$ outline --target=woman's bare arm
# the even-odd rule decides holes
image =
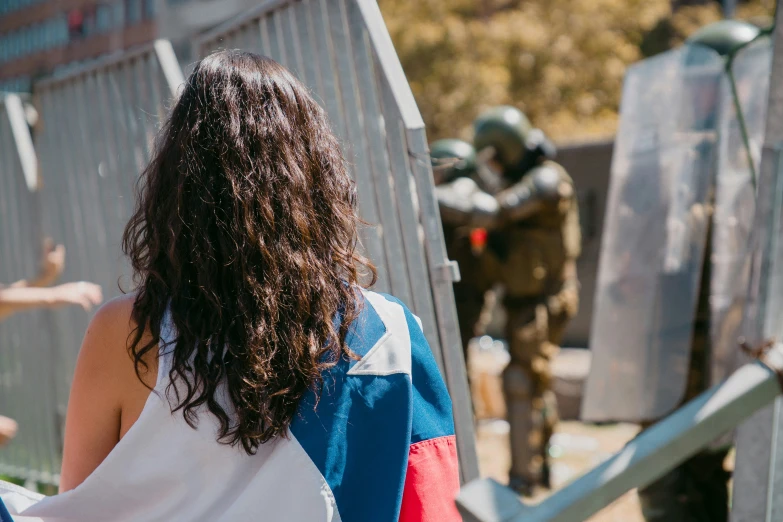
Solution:
[[[123,405],[142,385],[136,376],[127,349],[127,342],[132,329],[131,315],[133,300],[132,296],[123,296],[107,303],[97,311],[87,330],[78,358],[70,394],[66,419],[64,452],[60,484],[60,491],[65,492],[78,486],[95,470],[120,440]]]
[[[33,308],[52,307],[67,305],[80,305],[87,311],[102,301],[102,292],[99,286],[88,282],[65,283],[57,286],[41,288],[37,287],[21,286],[0,287],[0,321],[16,312]]]

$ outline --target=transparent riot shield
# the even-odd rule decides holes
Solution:
[[[593,354],[591,371],[586,383],[582,414],[589,421],[625,420],[634,421],[655,419],[674,409],[684,395],[692,334],[709,219],[706,204],[714,164],[718,107],[721,101],[722,59],[706,48],[686,46],[641,62],[629,69],[625,81],[617,141],[613,159],[590,342]]]
[[[737,366],[741,358],[738,342],[749,282],[751,245],[750,237],[755,211],[755,191],[752,183],[750,166],[734,104],[730,97],[730,91],[727,87],[724,92],[716,182],[716,193],[712,247],[711,305],[711,382],[717,383],[725,379]],[[736,57],[732,68],[749,138],[753,164],[757,173],[760,167],[760,155],[763,139],[772,52],[771,39],[765,38],[745,49]]]

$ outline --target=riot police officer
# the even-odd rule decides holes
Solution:
[[[510,485],[520,493],[529,494],[537,484],[549,487],[548,442],[557,420],[556,404],[551,388],[550,364],[557,351],[567,323],[576,313],[578,305],[578,286],[575,261],[579,254],[581,237],[573,182],[564,169],[552,160],[554,148],[541,131],[532,127],[523,113],[512,107],[498,107],[483,114],[476,120],[474,144],[481,160],[473,175],[460,177],[440,185],[436,190],[448,239],[454,235],[447,229],[470,230],[484,229],[488,231],[486,248],[466,263],[453,247],[450,254],[461,263],[461,272],[466,281],[474,277],[481,282],[472,288],[486,289],[497,281],[505,288],[504,304],[507,314],[506,334],[511,360],[504,373],[504,388],[511,431],[511,455]],[[490,187],[476,173],[484,161],[497,175],[498,185]],[[435,162],[443,155],[434,149]]]
[[[581,235],[574,183],[563,167],[553,161],[554,147],[539,129],[534,129],[524,114],[516,108],[504,106],[485,111],[474,123],[474,145],[480,157],[487,160],[493,171],[501,174],[504,186],[495,197],[497,204],[496,221],[491,225],[484,265],[486,272],[497,274],[505,290],[504,305],[507,312],[506,336],[511,358],[503,376],[510,431],[511,457],[510,486],[522,494],[529,494],[537,483],[549,488],[548,442],[557,421],[557,412],[554,394],[551,389],[551,361],[556,354],[566,326],[578,309],[578,286],[576,262],[581,246]]]
[[[709,388],[716,378],[712,374],[717,369],[727,373],[732,365],[718,359],[719,344],[727,343],[730,349],[736,349],[736,336],[726,340],[712,335],[712,330],[733,329],[725,317],[718,314],[714,304],[724,297],[720,292],[731,286],[726,277],[737,276],[743,290],[747,284],[737,274],[748,244],[748,228],[743,231],[732,230],[731,222],[739,223],[742,212],[746,213],[745,228],[751,223],[746,214],[754,208],[749,161],[755,161],[737,138],[739,122],[733,104],[721,103],[722,74],[716,78],[712,75],[691,73],[678,80],[684,83],[683,91],[690,94],[689,102],[692,112],[688,126],[681,120],[680,129],[687,128],[693,136],[707,136],[714,132],[726,151],[715,164],[710,161],[718,146],[710,147],[710,140],[703,137],[704,143],[696,142],[693,151],[698,169],[692,169],[708,188],[703,204],[694,204],[688,217],[694,230],[706,230],[706,242],[699,270],[691,271],[700,274],[697,305],[692,327],[689,364],[682,403],[687,402]],[[721,522],[729,519],[729,497],[728,482],[732,474],[724,468],[724,462],[730,450],[730,440],[721,438],[639,492],[644,517],[647,522]],[[730,54],[750,43],[760,34],[758,28],[743,22],[724,21],[703,28],[689,38],[684,49],[686,70],[697,70],[706,63],[716,62],[716,55]],[[747,92],[740,102],[745,108],[752,108],[751,96],[766,99],[763,83],[769,75],[765,69],[755,70],[756,77],[747,77],[758,91],[751,94]],[[761,141],[763,134],[763,103],[754,105],[759,114],[747,113],[755,139]],[[736,63],[740,75],[749,69],[744,60],[754,61],[754,53],[739,56]],[[733,207],[731,198],[742,194],[743,189],[750,197]],[[739,253],[737,257],[727,259],[725,252],[736,249]],[[704,243],[704,234],[691,239],[692,244]],[[735,245],[720,245],[730,240],[734,239]],[[718,210],[725,218],[716,220]],[[720,127],[721,117],[728,125]],[[716,197],[719,190],[723,193],[720,200]]]

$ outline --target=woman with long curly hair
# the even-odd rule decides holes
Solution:
[[[126,228],[123,244],[134,270],[138,290],[102,306],[88,328],[78,360],[67,413],[60,494],[46,499],[4,484],[0,494],[13,513],[47,521],[246,521],[294,522],[459,521],[453,502],[459,484],[450,400],[416,317],[398,300],[365,289],[375,278],[375,268],[357,252],[356,192],[337,141],[320,106],[285,68],[267,58],[241,51],[221,51],[197,63],[159,137],[153,159],[142,174],[136,210]]]

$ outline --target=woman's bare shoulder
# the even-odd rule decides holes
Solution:
[[[123,423],[132,423],[132,414],[137,416],[138,404],[142,404],[149,392],[136,376],[129,348],[135,326],[132,317],[135,295],[124,295],[105,303],[94,315],[87,329],[78,358],[72,385],[66,420],[63,472],[61,476],[61,491],[66,491],[79,485],[103,460],[115,446],[123,433]]]
[[[88,341],[97,341],[99,346],[106,348],[99,350],[106,357],[112,352],[125,348],[126,343],[129,333],[135,329],[132,319],[133,304],[135,298],[135,294],[126,294],[110,300],[104,304],[97,310],[89,324],[85,336],[85,344],[82,349],[92,346]]]
[[[133,305],[136,298],[136,292],[121,295],[106,302],[96,311],[90,326],[98,326],[111,325],[117,327],[131,327],[132,323],[131,319],[132,317]]]
[[[86,359],[90,366],[94,365],[115,370],[115,374],[124,375],[136,379],[130,352],[131,345],[134,339],[137,326],[133,318],[133,307],[136,297],[136,293],[129,293],[108,301],[97,310],[87,329],[80,357]],[[141,345],[146,344],[149,335],[145,332],[141,341]]]

